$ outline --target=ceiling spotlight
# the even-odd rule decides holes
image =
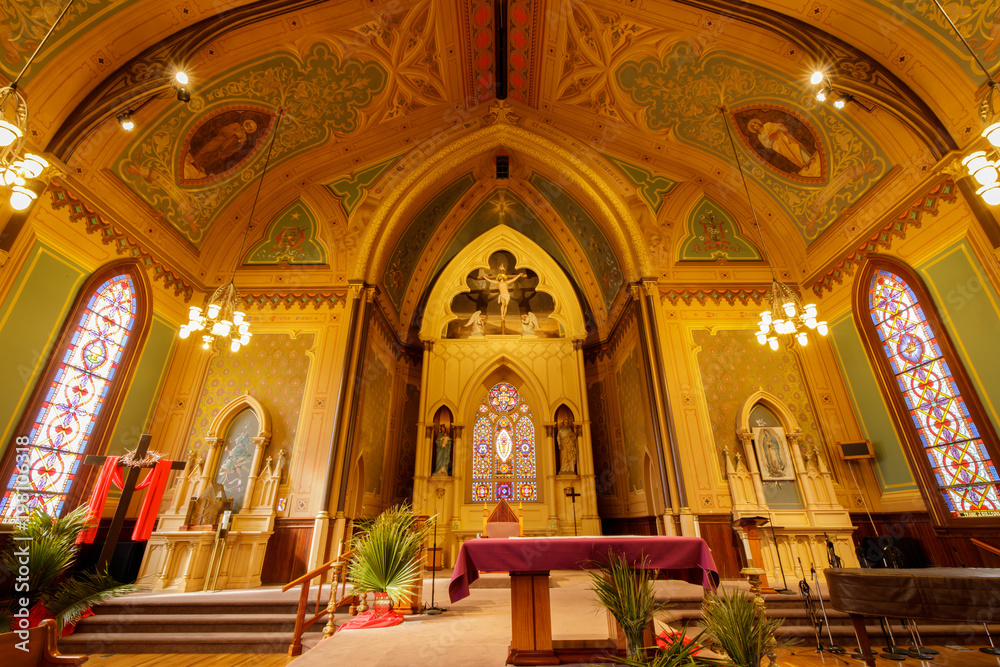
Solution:
[[[811,84],[816,85],[820,84],[823,80],[824,76],[821,71],[816,71],[811,75],[810,82]]]
[[[182,86],[187,84],[189,80],[185,72],[181,71],[177,71],[174,77],[177,83],[181,84]]]
[[[847,103],[851,99],[845,95],[840,95],[834,102],[834,107],[837,109],[844,109]]]
[[[817,92],[815,97],[817,101],[822,102],[826,102],[828,95],[832,93],[832,90],[828,87],[824,87]]]
[[[186,103],[190,101],[191,97],[190,93],[184,88],[179,88],[177,92],[177,100]]]
[[[118,115],[117,119],[121,127],[125,131],[130,132],[134,129],[135,125],[131,118],[129,113],[125,112],[119,115]]]

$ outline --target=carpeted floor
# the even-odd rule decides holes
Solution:
[[[437,605],[448,609],[445,613],[437,616],[424,615],[408,617],[404,623],[391,628],[344,631],[322,643],[291,663],[295,667],[325,667],[331,664],[363,664],[367,667],[411,667],[415,665],[444,665],[452,667],[504,665],[510,640],[511,626],[509,588],[474,587],[470,596],[454,604],[448,601],[446,578],[436,580],[435,595]],[[609,637],[606,613],[597,604],[584,572],[559,572],[552,575],[553,586],[550,590],[554,639],[591,639]],[[657,582],[674,600],[683,595],[701,595],[700,587],[678,582]],[[490,585],[492,578],[508,579],[508,575],[486,575],[484,584]],[[430,580],[425,582],[424,600],[429,600]]]

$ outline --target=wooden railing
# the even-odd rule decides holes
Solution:
[[[988,551],[996,555],[1000,556],[1000,548],[995,547],[979,540],[971,537],[971,542],[976,546],[983,549]]]
[[[346,596],[346,567],[353,552],[349,551],[336,559],[330,561],[301,576],[283,587],[282,592],[301,586],[293,638],[288,650],[289,656],[299,656],[302,652],[302,635],[319,620],[328,615],[328,620],[323,632],[323,637],[327,638],[335,632],[334,611],[351,596]],[[316,595],[315,613],[307,619],[306,614],[313,579],[319,577]],[[321,598],[323,583],[327,573],[332,571],[329,598],[326,606],[321,609]],[[336,591],[338,584],[341,588],[340,599],[337,598]]]

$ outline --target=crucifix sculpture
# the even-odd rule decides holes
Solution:
[[[111,560],[139,477],[139,473],[142,466],[136,465],[128,465],[120,461],[118,465],[128,469],[123,481],[121,495],[100,555],[97,566],[99,570],[103,569]],[[139,461],[146,457],[151,439],[150,435],[144,434],[140,436],[138,447],[134,454],[134,458]],[[99,466],[104,464],[108,456],[89,455],[84,458],[83,464]],[[183,461],[172,461],[170,470],[183,470],[187,463]]]
[[[574,536],[578,535],[575,509],[576,499],[582,495],[576,491],[574,487],[570,486],[564,490],[565,495],[571,499],[573,510],[573,518]]]

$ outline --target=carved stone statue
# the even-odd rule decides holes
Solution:
[[[445,424],[441,424],[437,435],[435,439],[435,445],[434,449],[435,453],[433,474],[439,474],[448,475],[451,463],[452,445],[452,439]]]
[[[564,419],[561,424],[557,433],[557,437],[560,459],[560,467],[559,474],[576,474],[577,454],[577,437],[575,429],[568,419]]]

